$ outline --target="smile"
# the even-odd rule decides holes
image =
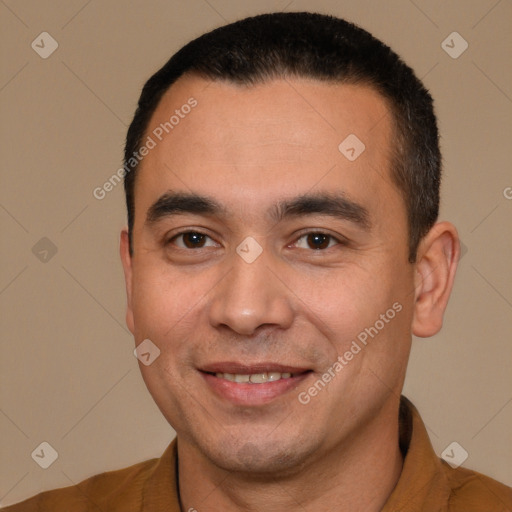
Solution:
[[[266,404],[294,390],[307,378],[313,374],[312,370],[295,366],[286,366],[274,363],[263,363],[248,365],[232,362],[223,362],[205,366],[199,370],[207,386],[216,396],[234,405],[243,406],[258,406]]]
[[[281,372],[262,372],[264,373],[243,374],[221,373],[216,373],[215,377],[227,380],[231,382],[242,383],[260,384],[277,381],[283,379],[288,379],[296,375],[289,372],[279,373]]]

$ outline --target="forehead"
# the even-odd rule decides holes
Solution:
[[[155,145],[144,158],[139,167],[136,196],[142,195],[145,203],[167,189],[186,190],[211,195],[214,190],[219,201],[254,207],[263,200],[302,193],[320,187],[329,190],[341,188],[351,195],[388,194],[394,191],[389,172],[392,138],[391,112],[382,96],[368,86],[322,82],[304,79],[284,79],[248,86],[187,76],[179,79],[165,94],[150,120],[145,136],[151,138]]]

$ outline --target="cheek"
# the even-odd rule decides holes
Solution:
[[[341,273],[334,279],[331,273],[328,278],[309,279],[301,284],[297,280],[295,291],[305,304],[304,313],[327,338],[338,354],[342,354],[353,347],[352,342],[356,341],[365,350],[373,340],[406,340],[410,330],[411,313],[410,298],[406,290],[403,270],[400,281],[396,275],[390,275],[389,266],[386,274],[355,266]],[[387,342],[380,345],[373,350],[379,352],[395,349]]]
[[[316,324],[323,325],[335,335],[343,333],[352,334],[358,329],[364,328],[370,321],[374,322],[381,310],[392,306],[388,302],[389,291],[383,281],[379,281],[369,272],[365,269],[352,266],[346,269],[329,270],[322,275],[319,274],[313,277],[298,276],[294,284],[293,289],[299,300],[305,304],[305,311],[310,311],[311,318],[316,318]]]
[[[187,314],[193,314],[194,304],[198,302],[198,295],[193,285],[188,286],[188,280],[181,278],[177,279],[165,271],[160,270],[158,266],[149,264],[134,269],[132,297],[132,305],[134,317],[135,330],[138,336],[160,339],[172,335],[173,329],[179,326],[180,322],[186,321]]]

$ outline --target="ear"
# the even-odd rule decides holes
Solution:
[[[460,243],[456,228],[450,222],[441,222],[434,225],[421,242],[418,249],[417,261],[415,265],[415,295],[414,314],[412,326],[412,331],[415,336],[422,337],[430,337],[437,333],[442,327],[443,317],[453,285],[460,252]]]
[[[121,231],[120,242],[120,255],[124,272],[127,300],[126,322],[130,331],[134,334],[134,322],[132,304],[132,258],[130,251],[129,237],[127,227]]]

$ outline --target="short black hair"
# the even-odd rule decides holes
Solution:
[[[308,78],[337,83],[361,84],[372,87],[386,99],[392,113],[392,123],[395,130],[391,175],[394,182],[403,195],[408,216],[409,262],[415,262],[419,242],[437,220],[439,209],[439,193],[441,173],[441,160],[437,123],[430,94],[411,69],[390,48],[363,29],[345,20],[326,15],[304,12],[262,14],[220,27],[197,38],[184,46],[158,71],[148,80],[143,88],[133,120],[128,130],[125,149],[125,187],[130,247],[133,252],[134,194],[137,166],[132,155],[138,152],[152,116],[164,94],[177,79],[186,74],[248,86],[282,78]]]

